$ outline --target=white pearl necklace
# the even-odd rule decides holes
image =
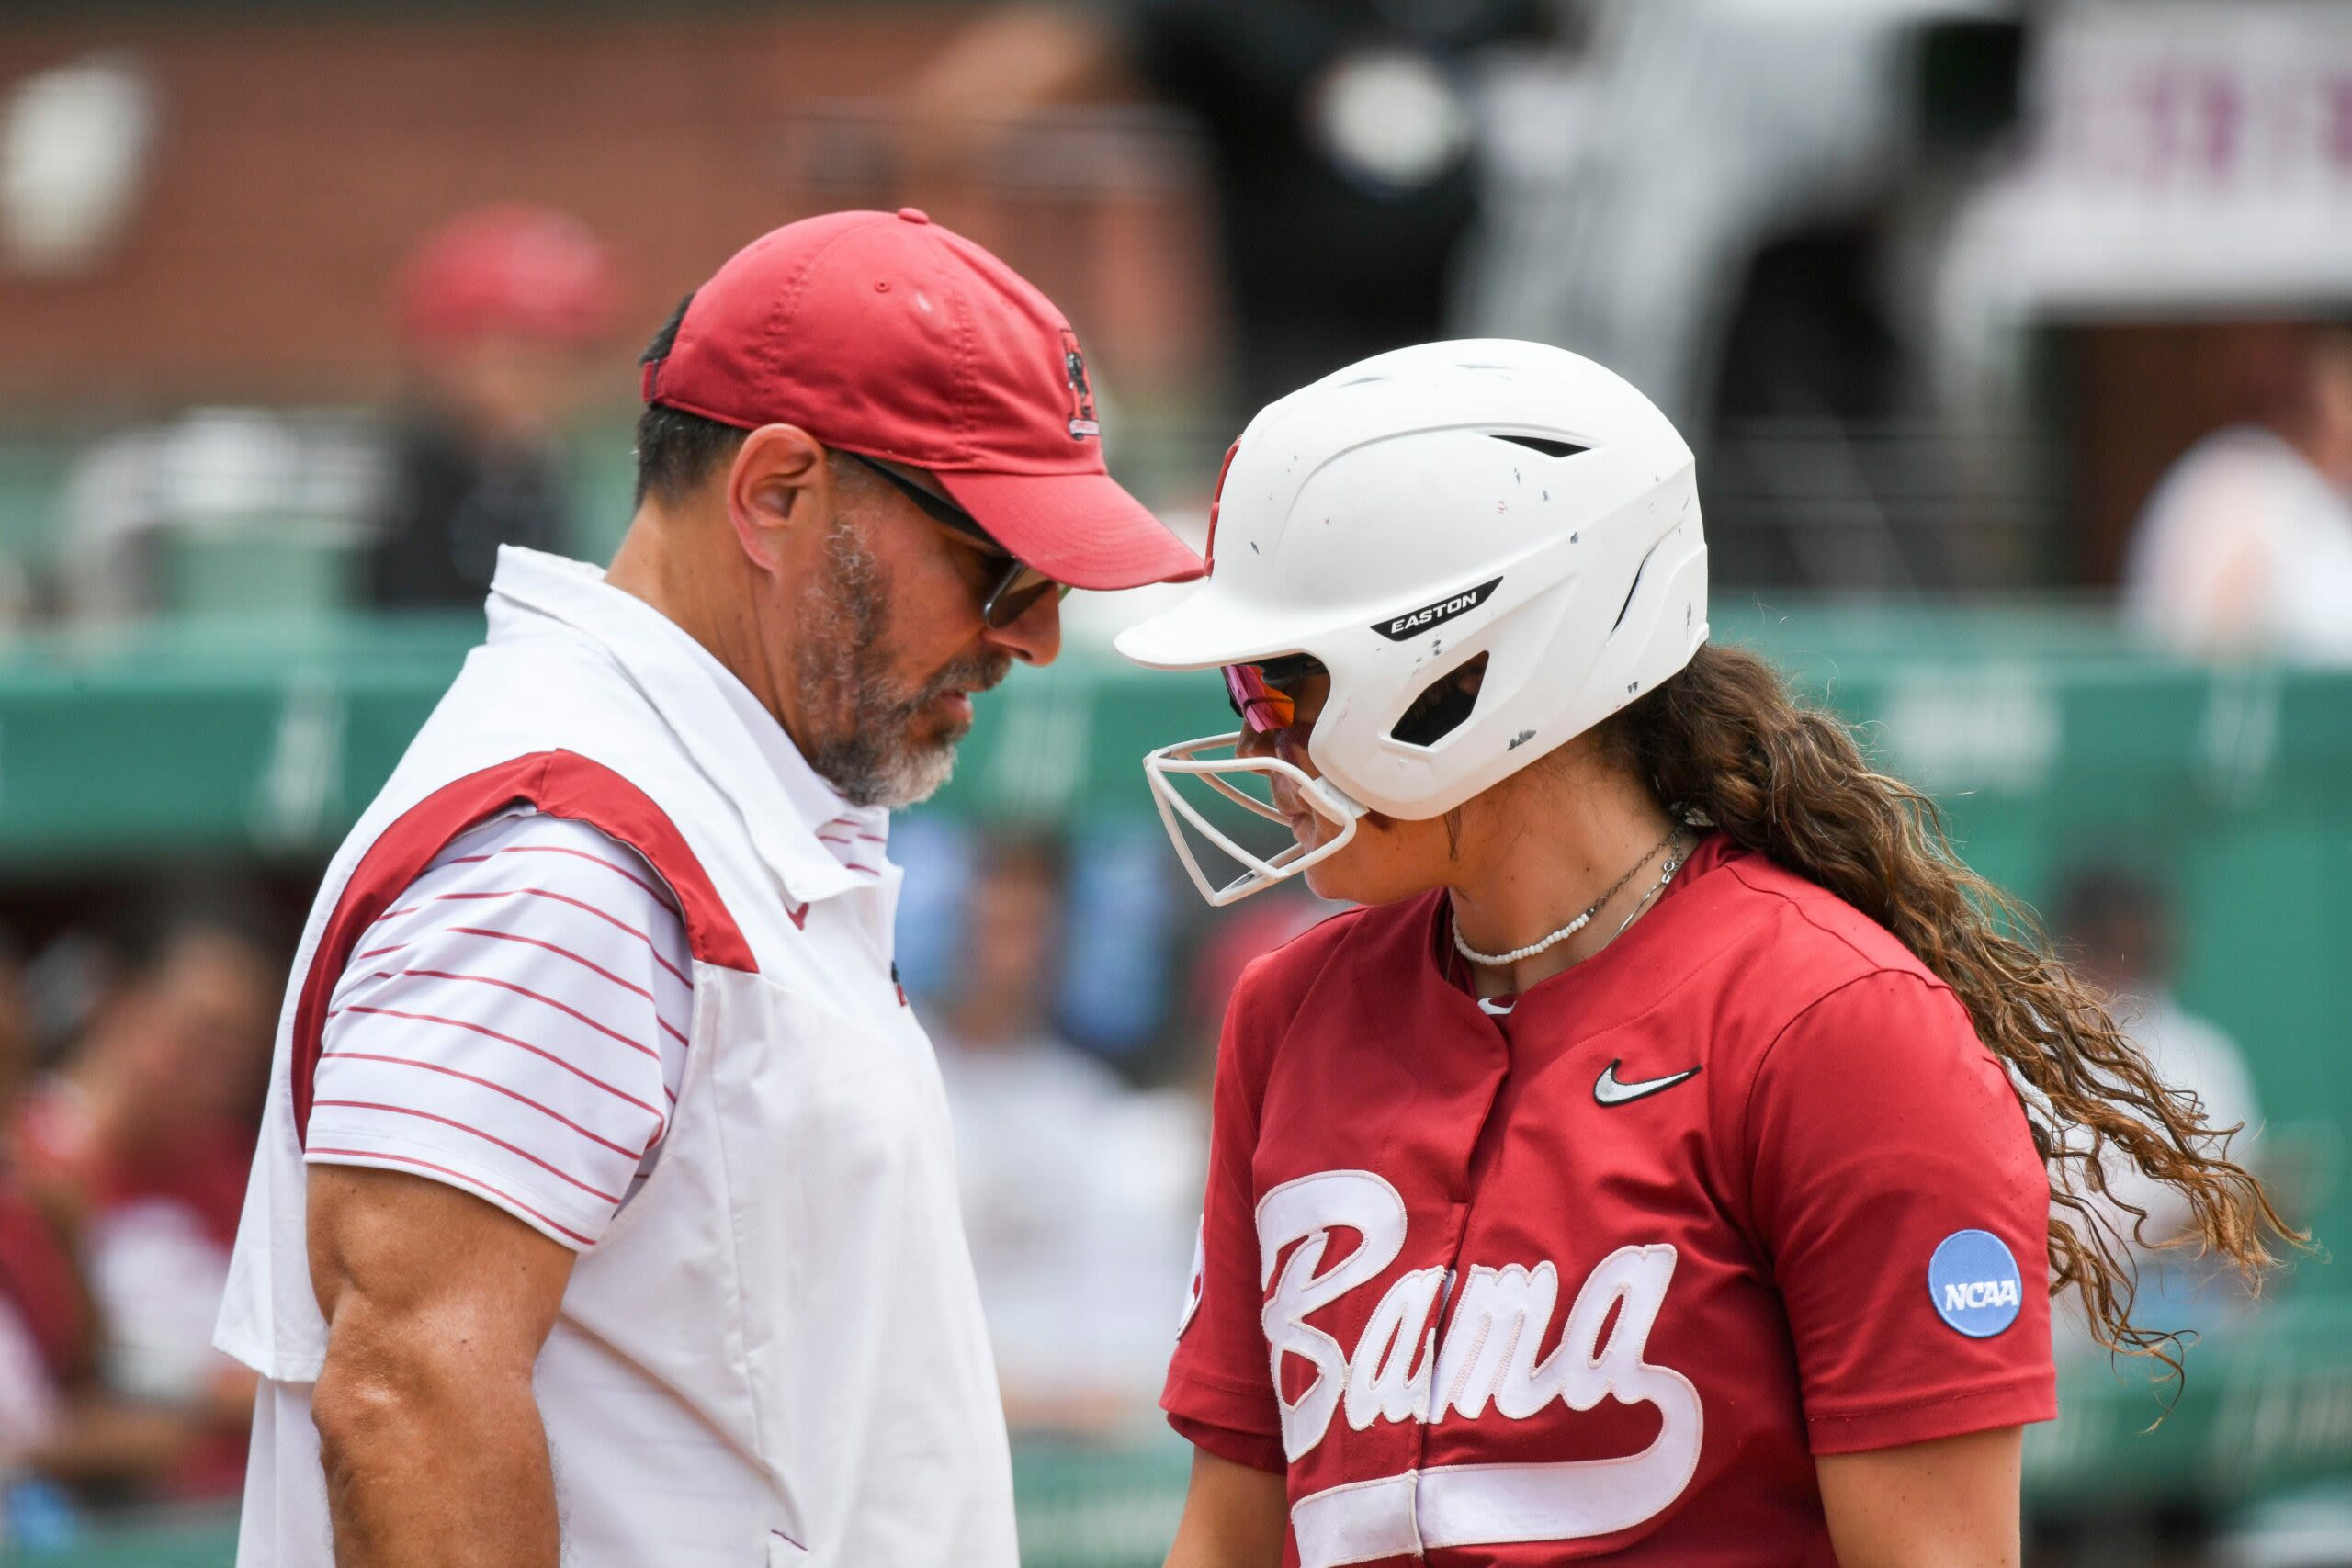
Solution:
[[[1487,967],[1504,967],[1532,958],[1581,931],[1659,851],[1676,845],[1683,830],[1679,823],[1659,844],[1654,846],[1594,903],[1567,924],[1533,943],[1504,953],[1491,955],[1471,948],[1461,934],[1457,917],[1453,922],[1453,941],[1456,951],[1467,961]],[[1635,912],[1673,879],[1687,857],[1678,849],[1668,856],[1656,883],[1646,891]]]

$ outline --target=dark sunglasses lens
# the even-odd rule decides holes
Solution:
[[[1001,629],[1016,623],[1048,592],[1066,597],[1069,588],[1016,562],[1009,568],[1006,576],[989,594],[984,609],[984,622],[993,629]]]

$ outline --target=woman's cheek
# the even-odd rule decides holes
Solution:
[[[1311,777],[1320,776],[1309,759],[1306,746],[1292,728],[1275,732],[1273,739],[1275,753],[1280,760],[1300,769]]]

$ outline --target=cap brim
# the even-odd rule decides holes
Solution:
[[[1197,579],[1205,573],[1205,564],[1145,507],[1105,474],[1040,475],[931,471],[950,494],[1007,549],[1029,566],[1077,589],[1108,591]]]

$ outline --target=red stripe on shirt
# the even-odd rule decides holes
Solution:
[[[632,1150],[600,1135],[546,1105],[489,1079],[429,1062],[373,1053],[330,1049],[322,1054],[322,1062],[341,1059],[363,1060],[413,1067],[473,1083],[542,1112],[586,1138],[622,1156],[641,1160],[650,1145]]]
[[[530,945],[566,958],[651,1003],[655,998],[651,991],[637,985],[571,950],[542,940],[515,933],[466,926],[445,927],[449,932]],[[361,953],[355,957],[365,957],[370,954]]]
[[[656,1005],[655,1021],[660,1028],[684,1046],[690,1043],[688,1036],[659,1015],[657,999],[651,992],[605,969],[582,955],[553,943],[518,934],[469,927],[448,927],[448,931],[536,946],[565,957]]]
[[[674,907],[673,899],[668,891],[644,880],[624,867],[589,852],[563,846],[547,845],[515,845],[503,848],[498,853],[539,852],[566,854],[598,864],[634,884],[669,907]]]
[[[620,1197],[601,1191],[568,1173],[553,1164],[464,1121],[413,1108],[378,1102],[327,1099],[315,1099],[312,1109],[326,1107],[362,1109],[425,1120],[470,1134],[544,1169],[562,1180],[600,1200],[618,1205]]]
[[[400,976],[427,977],[459,982],[482,984],[512,992],[540,1002],[567,1015],[620,1043],[659,1060],[659,1051],[600,1022],[560,1001],[511,982],[492,976],[468,975],[432,969],[410,968],[397,972]],[[391,973],[379,972],[379,978],[392,978]]]
[[[480,1179],[425,1160],[382,1151],[362,1149],[314,1147],[308,1151],[311,1156],[340,1156],[390,1161],[435,1172],[480,1190],[501,1202],[528,1214],[585,1247],[594,1246],[593,1239],[571,1229],[529,1205]]]
[[[551,1052],[487,1027],[469,1021],[385,1008],[352,1004],[343,1010],[444,1025],[460,1029],[506,1043],[548,1061],[586,1082],[655,1116],[658,1122],[664,1120],[663,1112],[658,1108],[583,1070]]]
[[[594,906],[562,894],[537,888],[447,893],[432,896],[438,900],[475,900],[526,896],[546,898],[583,910],[644,942],[662,968],[682,983],[692,987],[692,978],[668,961],[650,936]]]

